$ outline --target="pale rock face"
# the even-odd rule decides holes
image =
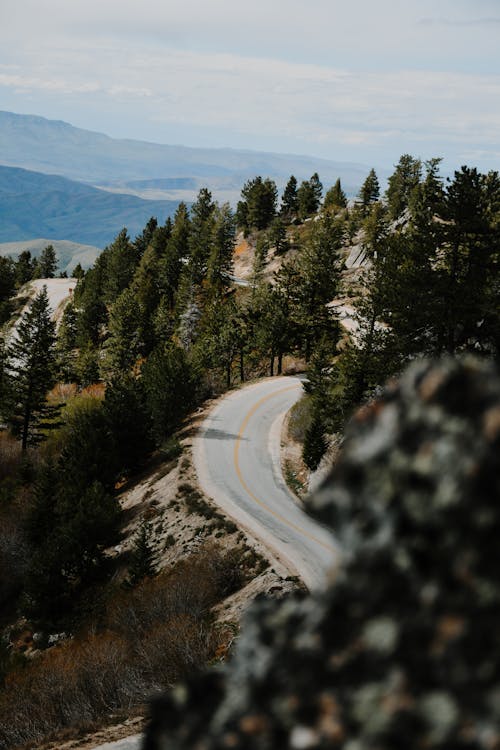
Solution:
[[[452,750],[500,747],[500,584],[498,554],[500,531],[500,381],[491,364],[467,358],[415,363],[380,398],[357,413],[348,429],[341,457],[332,474],[312,498],[312,514],[333,529],[344,550],[344,568],[327,590],[309,597],[258,601],[248,615],[232,660],[224,667],[213,669],[156,702],[145,746],[147,750],[238,748],[348,748],[354,750],[425,748]]]

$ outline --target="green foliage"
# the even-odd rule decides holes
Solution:
[[[154,350],[144,364],[141,371],[141,379],[144,389],[147,406],[152,416],[154,434],[157,440],[161,442],[165,438],[170,436],[196,400],[196,379],[186,354],[181,348],[172,344],[166,347],[161,346]]]
[[[108,304],[114,302],[130,283],[140,258],[137,248],[132,244],[125,228],[118,235],[113,243],[105,249],[104,253],[106,258],[106,273],[103,291],[105,300]]]
[[[286,224],[280,216],[277,216],[273,221],[269,229],[268,235],[270,244],[274,246],[277,254],[283,254],[289,250],[290,245],[287,237]]]
[[[12,311],[12,306],[9,300],[15,295],[16,271],[16,267],[14,262],[11,258],[0,256],[0,328],[9,318]]]
[[[303,448],[303,459],[307,467],[313,471],[317,468],[328,446],[324,433],[324,425],[319,415],[315,414],[312,419],[310,425],[306,431]]]
[[[112,439],[111,444],[113,448],[116,476],[121,476],[137,469],[143,461],[155,447],[152,431],[152,420],[142,381],[122,373],[108,384],[102,410]]]
[[[25,250],[20,253],[15,264],[15,271],[16,283],[19,287],[31,280],[33,277],[35,263],[31,255],[31,251]]]
[[[230,208],[229,204],[225,204],[217,210],[212,232],[212,244],[210,256],[208,260],[207,281],[212,295],[219,294],[229,287],[231,280],[231,275],[233,268],[233,255],[235,244],[235,218]]]
[[[297,179],[292,174],[283,192],[280,211],[281,215],[285,217],[289,220],[291,220],[293,216],[297,214],[299,206],[297,192]]]
[[[28,529],[34,529],[36,520],[42,519],[46,534],[42,539],[38,533],[30,540],[35,547],[28,573],[25,592],[27,613],[48,627],[66,624],[78,603],[78,598],[87,587],[101,578],[106,571],[103,550],[115,540],[120,511],[117,502],[97,480],[83,487],[71,484],[72,476],[65,473],[51,487],[39,486],[32,517],[28,522]]]
[[[47,393],[54,381],[55,357],[54,353],[55,339],[55,326],[51,319],[46,287],[43,287],[19,323],[8,347],[6,372],[8,377],[12,405],[9,420],[13,427],[20,434],[23,450],[27,448],[28,442],[35,442],[42,437],[35,428],[43,416]]]
[[[324,203],[325,208],[339,209],[347,207],[347,198],[341,186],[341,181],[339,177],[334,185],[327,192],[325,196]]]
[[[321,203],[323,186],[317,173],[314,173],[310,179],[302,182],[297,192],[298,209],[298,213],[301,220],[305,219],[318,211]]]
[[[50,244],[45,247],[40,256],[35,263],[33,274],[33,278],[54,278],[57,268],[58,263],[56,253],[53,245]]]
[[[65,382],[73,382],[78,379],[75,365],[77,356],[76,345],[77,347],[77,331],[78,314],[73,303],[69,302],[65,307],[57,334],[56,350],[57,377]]]
[[[152,578],[156,573],[156,554],[151,542],[152,534],[152,527],[150,523],[146,521],[142,521],[136,534],[133,540],[128,569],[128,577],[125,584],[129,587],[134,587],[146,578]]]
[[[246,230],[256,229],[261,230],[267,228],[270,224],[276,213],[277,201],[277,188],[275,182],[268,178],[264,179],[260,176],[246,182],[241,192],[242,200],[238,205],[237,218],[238,226]]]
[[[141,352],[142,344],[140,337],[141,329],[141,315],[137,297],[133,290],[126,288],[116,300],[111,310],[109,318],[109,336],[105,343],[105,357],[104,368],[109,375],[114,376],[120,373],[128,373],[135,364]]]
[[[408,154],[404,154],[400,159],[393,174],[389,178],[386,196],[390,217],[394,219],[398,218],[410,205],[412,197],[412,193],[419,184],[422,172],[422,166],[421,161]]]
[[[379,200],[380,188],[378,178],[374,169],[372,167],[360,190],[359,195],[363,212],[365,215],[371,204]]]

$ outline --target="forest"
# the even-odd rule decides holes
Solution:
[[[497,172],[482,173],[465,166],[445,180],[437,158],[424,162],[407,154],[401,157],[382,195],[375,170],[371,170],[354,200],[346,196],[339,181],[325,190],[317,173],[299,184],[292,175],[280,197],[275,182],[260,175],[244,184],[236,210],[216,203],[208,189],[202,189],[193,205],[180,204],[173,219],[160,226],[153,217],[133,240],[124,228],[87,271],[76,267],[77,288],[56,329],[45,291],[39,293],[11,336],[8,332],[19,289],[32,278],[49,278],[57,274],[57,259],[50,245],[36,262],[25,252],[16,261],[0,257],[0,323],[6,324],[0,344],[0,624],[0,748],[19,746],[78,723],[91,723],[110,710],[123,710],[213,658],[219,644],[210,619],[210,608],[243,583],[230,549],[210,547],[158,575],[151,560],[146,527],[138,538],[125,575],[116,580],[117,560],[106,552],[119,541],[123,513],[118,500],[119,489],[159,455],[168,460],[179,456],[178,430],[203,402],[245,381],[285,372],[290,363],[307,373],[303,461],[311,471],[317,468],[334,435],[340,434],[355,408],[369,400],[413,358],[470,353],[497,361],[500,348],[500,178]],[[13,647],[13,622],[28,621],[38,634],[37,656],[29,659]],[[235,260],[242,245],[252,249],[252,270],[244,282],[235,277]],[[350,334],[336,313],[335,300],[346,301],[353,310]],[[363,261],[355,268],[347,262],[354,248]],[[58,646],[53,634],[70,634]]]

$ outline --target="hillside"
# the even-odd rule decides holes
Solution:
[[[101,251],[97,246],[82,244],[64,240],[56,240],[44,238],[37,238],[37,239],[12,242],[0,243],[0,256],[9,256],[15,259],[24,251],[29,251],[34,258],[38,258],[46,247],[51,243],[54,247],[58,261],[58,271],[65,272],[70,275],[73,270],[78,263],[85,269],[89,268],[94,263]]]
[[[178,145],[165,145],[132,140],[110,138],[106,135],[77,128],[65,122],[48,120],[37,116],[19,115],[3,111],[0,115],[0,163],[63,176],[72,179],[141,193],[152,189],[162,191],[162,197],[178,197],[179,189],[187,193],[183,197],[192,198],[200,187],[209,184],[218,199],[222,198],[218,191],[223,191],[225,197],[236,196],[245,180],[260,174],[272,177],[281,187],[292,173],[299,179],[306,179],[317,170],[325,184],[332,184],[339,176],[348,194],[356,193],[370,168],[364,165],[344,162],[334,162],[311,157],[228,149],[190,148]]]
[[[132,195],[114,194],[55,175],[47,175],[18,168],[0,166],[0,242],[14,242],[43,237],[51,240],[67,240],[77,243],[105,247],[125,225],[132,237],[138,234],[151,216],[156,216],[161,223],[175,212],[178,203],[170,201],[147,201]]]

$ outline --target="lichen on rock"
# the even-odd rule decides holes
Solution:
[[[154,704],[146,750],[238,748],[270,750],[285,748],[345,748],[361,750],[500,748],[500,481],[498,468],[500,443],[500,381],[491,363],[467,358],[414,362],[398,381],[390,382],[381,398],[358,411],[348,429],[340,460],[310,504],[313,515],[332,528],[344,551],[344,566],[327,590],[307,597],[257,601],[249,612],[232,660],[174,690]]]

